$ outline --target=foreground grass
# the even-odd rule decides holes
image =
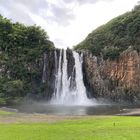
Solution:
[[[140,136],[140,118],[138,117],[114,117],[108,116],[110,117],[98,117],[100,118],[94,117],[91,118],[83,117],[83,119],[77,120],[68,120],[52,123],[46,123],[48,122],[42,123],[22,123],[0,124],[0,140],[139,140]]]

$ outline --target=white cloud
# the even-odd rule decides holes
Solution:
[[[137,0],[82,0],[29,0],[0,0],[0,13],[14,21],[17,21],[22,22],[26,24],[36,24],[41,26],[47,31],[50,38],[55,43],[56,47],[62,47],[64,48],[68,46],[70,47],[82,41],[87,35],[89,33],[94,29],[110,20],[111,19],[123,13],[132,9],[137,2]]]

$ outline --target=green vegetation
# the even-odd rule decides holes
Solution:
[[[99,117],[85,118],[77,120],[70,120],[58,122],[50,123],[22,123],[4,124],[0,124],[0,139],[5,140],[57,140],[108,140],[138,140],[140,136],[140,118],[138,117],[113,117],[107,116],[109,117]]]
[[[4,116],[3,115],[5,116],[13,114],[15,114],[15,112],[11,112],[0,110],[0,116]]]
[[[105,59],[109,58],[113,60],[119,57],[120,53],[119,51],[121,51],[117,48],[110,47],[112,48],[106,48],[102,51],[104,58]]]
[[[130,12],[128,12],[122,15],[117,17],[110,21],[106,24],[98,28],[88,35],[86,39],[76,46],[75,45],[75,49],[80,50],[86,50],[86,49],[90,51],[95,55],[97,56],[101,54],[103,54],[103,55],[105,59],[109,58],[113,59],[119,56],[120,53],[125,50],[130,46],[131,46],[136,50],[139,52],[140,50],[140,38],[139,40],[140,32],[140,5],[138,5]]]
[[[9,104],[13,102],[17,102],[23,97],[27,94],[31,93],[31,90],[35,84],[40,82],[39,80],[41,76],[41,72],[40,67],[42,60],[43,52],[48,50],[54,48],[53,42],[49,41],[47,33],[42,29],[36,25],[32,26],[26,26],[22,24],[18,23],[13,23],[9,20],[1,16],[0,17],[0,104]],[[39,88],[33,91],[36,92],[41,87],[38,87]]]

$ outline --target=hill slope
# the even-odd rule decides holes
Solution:
[[[125,50],[130,46],[131,46],[138,51],[140,51],[140,38],[139,40],[140,34],[140,5],[138,5],[130,12],[128,12],[124,14],[113,19],[106,24],[102,26],[101,26],[89,34],[86,38],[86,39],[76,46],[74,48],[77,50],[87,50],[91,51],[94,55],[99,55],[102,53],[105,59],[109,57],[113,59],[119,56],[120,52],[124,51]]]
[[[40,82],[39,79],[41,79],[42,75],[41,73],[42,71],[41,65],[43,60],[43,52],[54,47],[53,43],[49,40],[47,34],[44,30],[37,26],[26,26],[22,24],[18,23],[13,23],[9,20],[1,16],[0,17],[0,104],[3,104],[8,103],[15,100],[19,100],[20,98],[25,96],[28,92],[29,95],[32,92],[36,92],[41,89],[40,88],[40,87],[35,84]]]

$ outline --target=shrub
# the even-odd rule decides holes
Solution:
[[[113,47],[111,48],[107,48],[103,50],[103,55],[104,59],[108,59],[108,58],[112,60],[113,60],[119,57],[120,53],[120,50],[117,48]]]

